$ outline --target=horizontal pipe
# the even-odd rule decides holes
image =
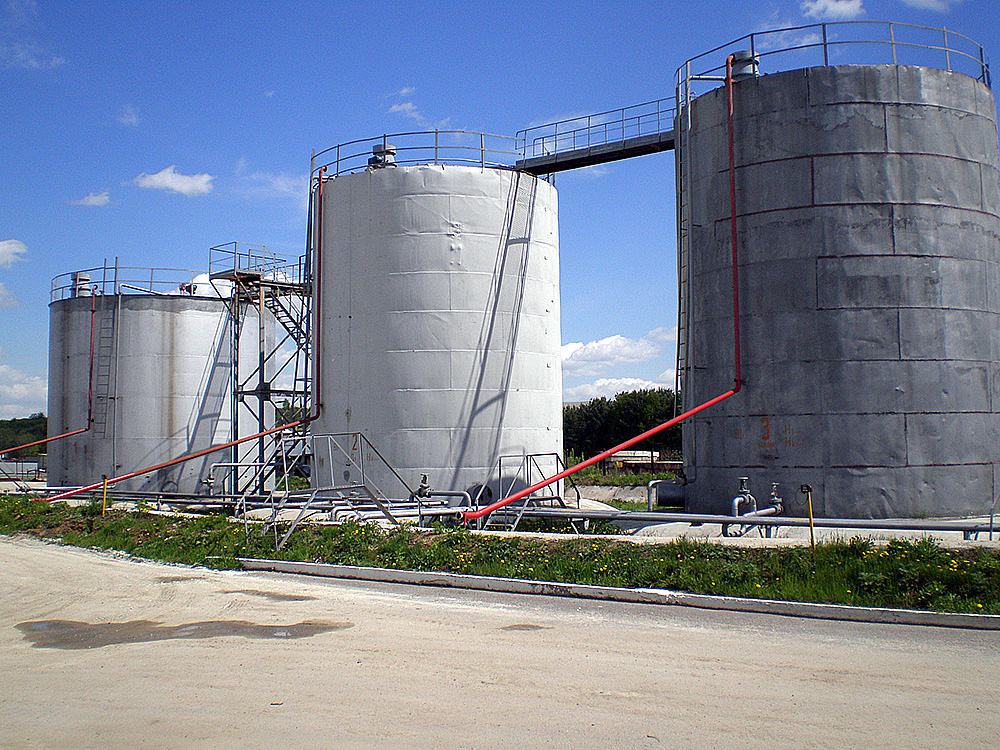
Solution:
[[[294,428],[312,421],[317,415],[311,417],[282,425],[233,441],[189,454],[146,468],[134,471],[108,479],[108,485],[175,465],[256,439],[278,432]],[[76,489],[58,494],[48,498],[49,502],[63,499],[96,489],[104,485],[103,480]]]
[[[734,516],[707,514],[669,513],[600,510],[578,510],[566,511],[543,508],[529,508],[524,511],[524,517],[559,519],[582,519],[616,521],[636,521],[646,523],[687,523],[692,525],[713,524],[781,526],[809,528],[810,522],[808,518],[776,516],[746,515]],[[913,519],[860,519],[816,518],[813,522],[815,527],[859,529],[929,531],[987,532],[991,529],[989,521],[951,520],[932,521]]]

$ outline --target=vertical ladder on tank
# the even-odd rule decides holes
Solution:
[[[114,370],[115,338],[115,317],[112,302],[118,298],[114,296],[101,296],[102,304],[98,310],[94,347],[94,359],[93,422],[91,427],[96,437],[108,437],[108,424],[112,407],[112,385]]]
[[[689,139],[690,121],[689,101],[690,93],[690,76],[688,70],[677,83],[676,94],[677,112],[675,124],[675,163],[677,234],[678,312],[674,410],[675,416],[679,413],[685,396],[686,375],[689,367],[690,333],[689,317],[690,313],[689,284],[691,243],[690,169]]]

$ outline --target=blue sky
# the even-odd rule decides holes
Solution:
[[[758,2],[431,2],[100,2],[1,0],[0,22],[0,419],[45,410],[49,287],[53,276],[119,259],[123,265],[205,269],[210,246],[233,241],[260,243],[277,252],[298,255],[304,246],[306,186],[310,152],[352,139],[437,127],[511,134],[528,126],[673,95],[673,71],[686,59],[751,31],[830,20],[889,20],[951,28],[977,39],[994,59],[1000,59],[1000,16],[994,0],[770,0]],[[675,305],[674,169],[669,153],[559,175],[565,397],[575,401],[631,387],[673,383]]]

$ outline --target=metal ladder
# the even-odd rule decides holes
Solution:
[[[678,82],[676,92],[677,111],[674,128],[675,136],[675,162],[677,235],[678,313],[675,382],[674,416],[680,413],[683,398],[686,394],[686,378],[689,366],[690,336],[690,277],[691,232],[690,177],[689,135],[690,131],[690,81],[688,76]]]
[[[103,302],[98,311],[98,322],[96,334],[94,365],[93,422],[92,427],[96,437],[108,437],[108,424],[112,410],[115,348],[115,340],[117,309],[112,309],[112,300],[119,300],[119,295],[101,297]],[[116,306],[120,306],[120,300]]]

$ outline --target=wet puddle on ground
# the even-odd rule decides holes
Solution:
[[[549,627],[526,623],[520,623],[518,624],[513,624],[501,627],[500,629],[506,631],[534,631],[548,629],[552,629]]]
[[[297,639],[354,627],[354,622],[310,620],[284,625],[266,625],[240,620],[215,620],[194,622],[178,625],[168,625],[148,620],[137,620],[125,622],[95,623],[64,620],[42,620],[21,623],[15,626],[35,648],[76,649],[89,649],[128,643],[139,643],[175,639],[206,639],[227,636],[238,636],[257,639]]]
[[[308,595],[290,594],[250,589],[242,589],[238,590],[225,590],[221,593],[228,594],[242,594],[250,596],[258,596],[276,602],[296,602],[314,600],[318,597]]]

